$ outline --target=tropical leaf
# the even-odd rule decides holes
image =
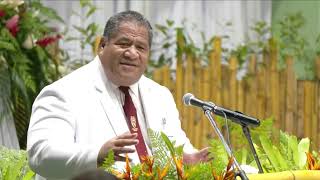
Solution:
[[[307,158],[306,153],[309,152],[310,143],[310,139],[308,138],[304,138],[302,139],[301,139],[298,145],[298,152],[297,156],[299,160],[298,163],[299,168],[302,169],[305,165],[307,161]]]

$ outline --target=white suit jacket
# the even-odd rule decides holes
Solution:
[[[119,108],[115,108],[106,89],[105,83],[107,83],[100,60],[97,56],[93,61],[61,79],[46,87],[40,92],[33,105],[31,118],[29,126],[28,135],[27,148],[30,167],[38,174],[49,179],[58,179],[69,178],[85,170],[97,167],[97,161],[98,153],[103,144],[110,139],[125,132],[129,131],[122,112]],[[148,127],[156,131],[162,131],[178,143],[177,145],[184,144],[184,152],[192,152],[194,149],[181,127],[179,116],[173,97],[168,89],[147,78],[142,76],[138,83],[140,93],[145,116]],[[139,162],[137,153],[133,153],[128,156],[133,159],[133,162]],[[38,179],[42,179],[38,175]]]

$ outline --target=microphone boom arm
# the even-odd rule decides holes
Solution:
[[[245,173],[241,168],[238,163],[236,159],[233,155],[231,149],[226,142],[222,134],[214,120],[211,114],[212,108],[207,106],[202,106],[202,108],[205,114],[209,120],[215,131],[225,148],[229,157],[229,158],[233,158],[234,162],[233,161],[234,165],[238,171],[236,174],[236,176],[239,175],[242,180],[249,180]]]

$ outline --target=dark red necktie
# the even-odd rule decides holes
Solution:
[[[127,123],[131,133],[137,133],[137,138],[139,141],[140,142],[136,145],[135,145],[140,161],[141,162],[142,162],[142,158],[143,156],[147,156],[148,154],[147,150],[138,121],[136,109],[133,103],[130,95],[128,89],[129,91],[129,87],[124,86],[120,86],[119,88],[125,95],[125,101],[123,107],[126,117]]]

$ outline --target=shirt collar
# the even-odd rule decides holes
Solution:
[[[113,90],[119,90],[119,86],[117,85],[116,85],[110,81],[106,75],[106,73],[105,73],[99,56],[95,57],[99,59],[99,70],[101,71],[102,75],[102,80],[103,80],[105,84],[110,84],[110,85]],[[129,86],[130,87],[130,91],[136,96],[140,95],[139,94],[139,86],[138,86],[140,78],[137,82]]]
[[[129,86],[130,87],[130,91],[136,96],[140,95],[139,94],[139,87],[138,89],[139,85],[138,86],[139,82],[138,80],[137,82]],[[117,90],[119,90],[119,86],[117,85],[116,85],[109,80],[110,84],[112,89]]]

